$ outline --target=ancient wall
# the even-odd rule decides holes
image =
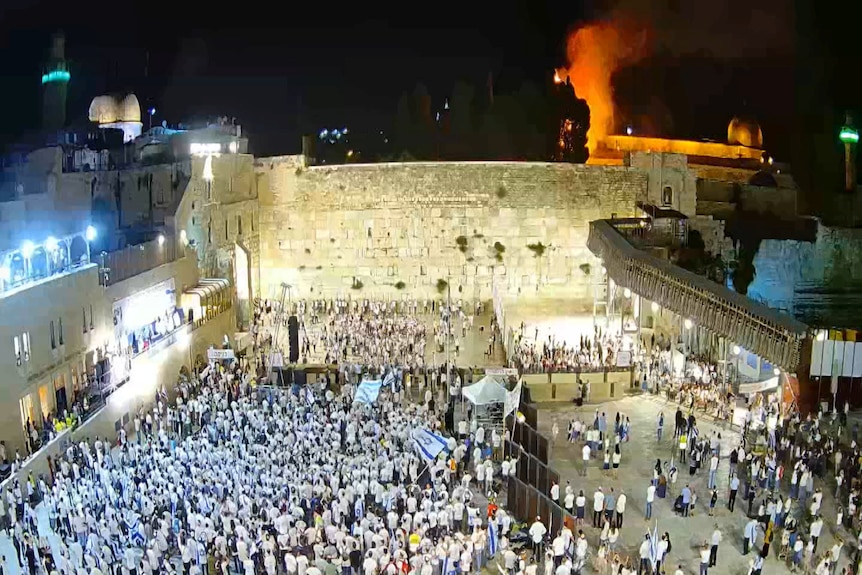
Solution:
[[[862,273],[862,230],[830,228],[820,225],[815,242],[788,240],[763,240],[754,259],[755,277],[748,289],[749,296],[768,305],[791,313],[803,321],[815,327],[837,327],[862,328]]]
[[[676,210],[688,216],[692,216],[696,214],[697,194],[697,188],[694,173],[688,167],[687,157],[682,154],[642,152],[634,152],[628,155],[628,164],[632,167],[645,171],[648,175],[649,181],[647,196],[647,202],[653,205]],[[666,192],[669,188],[669,203]]]
[[[261,295],[275,298],[281,281],[294,285],[294,296],[408,297],[438,297],[438,281],[447,281],[454,297],[490,299],[494,283],[504,293],[523,296],[560,294],[573,299],[590,299],[588,274],[599,265],[586,246],[589,221],[614,216],[633,216],[636,202],[645,198],[648,176],[644,171],[630,168],[536,163],[417,163],[305,167],[301,156],[259,159],[256,164],[260,213]]]

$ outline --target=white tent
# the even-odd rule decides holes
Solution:
[[[462,389],[462,395],[475,405],[484,405],[496,403],[504,403],[506,396],[506,390],[499,380],[496,376],[486,376],[477,382],[469,386]]]

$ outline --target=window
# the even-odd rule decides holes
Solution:
[[[24,332],[22,336],[23,342],[23,349],[24,361],[29,361],[31,356],[31,349],[29,332]]]
[[[64,345],[64,338],[63,327],[62,318],[58,319],[59,343],[61,346]]]
[[[662,205],[667,206],[673,206],[673,189],[669,186],[665,186],[662,191]]]
[[[256,214],[253,212],[252,211],[251,218],[251,231],[254,232],[255,230],[255,224]]]
[[[50,331],[51,349],[56,349],[55,328],[55,324],[53,320],[51,320],[50,323]]]
[[[209,200],[211,199],[212,191],[212,181],[207,180],[206,184],[205,199]]]
[[[21,347],[20,340],[18,336],[13,336],[13,342],[14,352],[16,360],[16,365],[21,367],[22,363],[22,352]]]
[[[237,219],[237,234],[241,236],[243,232],[242,227],[242,216],[238,214]]]
[[[208,223],[208,228],[207,233],[208,243],[212,243],[212,221],[211,219]]]
[[[89,329],[92,331],[94,328],[94,323],[93,308],[91,303],[89,306],[90,321],[89,322]]]
[[[83,318],[83,333],[86,334],[88,330],[88,324],[87,320],[86,307],[82,308]]]
[[[228,220],[226,217],[225,222],[224,228],[225,230],[225,239],[226,241],[229,240],[229,227]]]

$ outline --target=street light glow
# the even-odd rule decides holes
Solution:
[[[165,241],[165,237],[163,234],[159,234],[157,238],[158,245],[160,246],[160,247],[164,245]]]
[[[693,323],[691,319],[687,318],[686,318],[683,323],[685,330],[689,330],[693,327]]]
[[[740,346],[736,345],[734,345],[732,349],[733,356],[734,355],[738,355],[741,353],[741,349]]]
[[[90,242],[94,241],[97,237],[97,231],[95,227],[91,225],[90,225],[86,228],[86,232],[85,234],[86,240]]]
[[[48,252],[53,252],[57,250],[58,246],[58,241],[54,236],[49,236],[46,240],[45,247]]]
[[[859,136],[858,131],[853,128],[849,126],[845,126],[840,129],[839,135],[839,140],[845,144],[852,143],[854,144],[859,142]]]
[[[27,240],[22,243],[20,250],[22,256],[26,259],[30,259],[34,252],[35,246],[33,242],[29,240]]]
[[[781,372],[779,368],[775,368],[773,371],[775,376],[779,376]]]

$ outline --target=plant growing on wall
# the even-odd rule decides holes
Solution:
[[[528,244],[527,247],[533,252],[535,257],[539,258],[543,256],[547,248],[542,242],[532,244]]]
[[[354,277],[352,282],[351,289],[356,290],[361,290],[364,286],[363,282],[359,279],[355,277]]]
[[[298,271],[303,271],[307,268],[306,267],[305,265],[300,265],[298,269],[300,270]]]
[[[401,281],[399,281],[394,284],[394,287],[399,290],[403,290],[406,286],[405,282]]]
[[[591,267],[589,263],[584,263],[579,266],[579,269],[585,274],[583,275],[589,276],[591,272]]]
[[[467,248],[467,245],[468,241],[466,237],[462,235],[463,236],[458,236],[456,239],[456,244],[458,248],[462,253],[466,252]]]
[[[498,241],[493,244],[495,255],[495,259],[499,262],[503,262],[503,255],[506,249],[504,245]]]
[[[496,192],[496,196],[500,199],[506,198],[507,192],[506,188],[502,185],[501,185],[497,188]]]
[[[445,292],[448,286],[448,282],[441,278],[439,279],[438,279],[436,283],[436,287],[439,293],[441,293],[441,294]]]

